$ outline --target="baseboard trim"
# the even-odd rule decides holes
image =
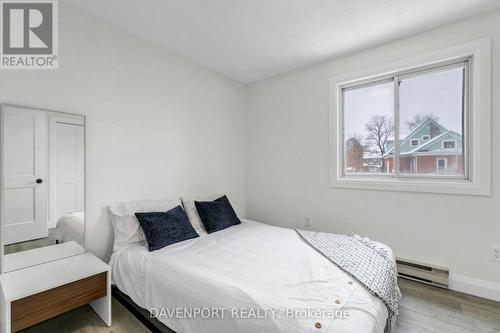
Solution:
[[[454,274],[450,272],[450,282],[449,289],[460,292],[488,299],[495,301],[500,302],[500,283],[493,282],[479,279],[459,274]]]

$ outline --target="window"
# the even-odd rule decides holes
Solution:
[[[343,138],[344,144],[344,174],[362,174],[366,177],[383,174],[394,178],[413,177],[427,178],[432,177],[453,177],[464,180],[468,180],[467,167],[468,157],[463,151],[468,139],[463,130],[467,125],[466,121],[468,110],[466,103],[468,93],[466,83],[469,67],[469,59],[465,58],[397,73],[388,78],[371,82],[362,82],[342,88],[344,129]],[[445,154],[454,154],[449,166],[450,171],[444,175],[435,168],[435,161],[444,156],[443,148],[450,151]],[[426,144],[420,145],[421,136],[428,136],[429,140]]]
[[[387,150],[387,143],[393,136],[393,82],[381,82],[372,85],[349,89],[344,90],[344,103],[345,134],[344,138],[345,146],[344,152],[345,156],[345,174],[378,174],[391,173],[380,158]]]
[[[443,140],[442,143],[442,148],[445,149],[455,149],[456,145],[456,140]]]
[[[443,173],[447,168],[447,159],[442,158],[444,159],[439,158],[438,160],[437,158],[437,165],[436,169],[438,173]]]
[[[369,70],[337,77],[331,79],[332,112],[331,142],[337,144],[330,147],[331,157],[331,187],[339,187],[410,191],[470,194],[488,194],[491,190],[489,161],[491,156],[479,155],[478,151],[490,151],[485,148],[490,146],[490,131],[487,125],[491,110],[490,79],[490,40],[481,40],[441,51]]]

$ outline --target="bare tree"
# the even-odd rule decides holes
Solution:
[[[390,137],[393,136],[394,126],[393,121],[385,115],[375,115],[365,124],[365,128],[367,133],[367,140],[375,147],[375,151],[379,156],[381,160],[381,171],[384,172],[385,170],[385,164],[383,156],[386,152],[387,148],[387,144]]]
[[[362,135],[358,133],[354,133],[349,135],[346,140],[346,146],[349,147],[356,146],[360,146],[364,148],[362,143],[363,141],[363,137]]]
[[[429,114],[424,115],[422,114],[416,114],[413,119],[414,120],[410,120],[406,121],[406,124],[409,130],[412,131],[422,123],[428,119],[431,119],[437,122],[439,121],[439,118],[431,113]]]

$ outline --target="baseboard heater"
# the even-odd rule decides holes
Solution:
[[[449,283],[449,270],[446,268],[434,266],[429,265],[405,259],[398,258],[396,261],[398,274],[399,277],[435,286],[448,289]]]

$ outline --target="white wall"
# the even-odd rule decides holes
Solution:
[[[107,204],[123,200],[172,198],[181,194],[200,194],[227,193],[236,210],[242,213],[244,209],[244,105],[244,92],[242,86],[141,39],[120,31],[112,26],[86,15],[60,1],[60,20],[59,35],[60,62],[58,70],[1,70],[0,75],[0,102],[18,104],[83,114],[87,116],[87,247],[93,252],[106,259],[110,251],[112,230],[105,208]]]
[[[347,56],[319,65],[261,82],[248,87],[247,92],[248,111],[247,118],[247,181],[246,214],[248,218],[283,226],[302,227],[308,217],[312,228],[339,233],[354,232],[388,243],[398,256],[450,268],[453,274],[453,288],[485,295],[485,290],[475,291],[466,289],[480,287],[463,285],[468,281],[472,284],[485,285],[489,283],[477,279],[495,282],[490,289],[498,288],[496,296],[500,301],[500,263],[489,261],[489,244],[500,244],[500,179],[499,175],[500,109],[500,10],[489,14]],[[493,196],[487,197],[386,192],[381,191],[329,189],[328,136],[329,99],[328,82],[330,77],[476,39],[486,36],[493,36],[492,76],[493,92],[492,126],[493,130]]]

